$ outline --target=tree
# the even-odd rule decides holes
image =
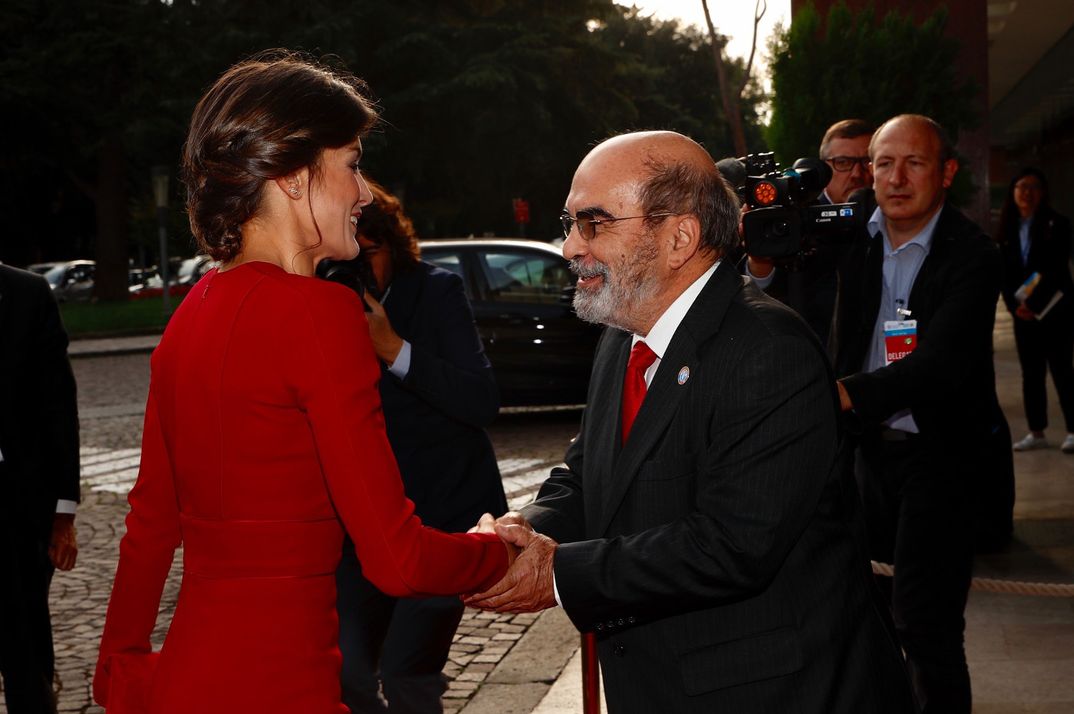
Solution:
[[[710,40],[724,114],[731,130],[736,156],[742,156],[749,152],[742,126],[740,103],[750,77],[750,73],[756,49],[758,27],[767,9],[766,0],[756,0],[751,51],[746,66],[742,82],[733,87],[728,76],[727,61],[724,55],[724,50],[728,41],[727,37],[718,33],[711,18],[707,0],[702,0],[702,5]]]
[[[0,259],[15,263],[86,256],[90,247],[98,259],[99,297],[125,298],[127,258],[156,251],[149,169],[158,163],[171,166],[175,175],[188,120],[199,96],[228,66],[265,48],[288,47],[340,63],[368,81],[384,121],[364,142],[363,170],[402,195],[423,237],[514,232],[511,198],[530,199],[533,235],[547,239],[557,235],[558,217],[577,160],[596,142],[618,132],[647,128],[673,128],[706,142],[715,155],[731,152],[704,36],[696,30],[643,17],[608,0],[406,0],[355,3],[350,0],[116,0],[27,1],[0,6],[0,108],[8,124],[0,151],[0,165],[20,178],[13,201],[26,209],[15,214],[8,234],[24,239],[0,243]],[[190,250],[177,182],[173,182],[171,250]],[[760,93],[750,81],[741,104],[747,141],[759,139],[756,106]],[[732,82],[746,82],[748,74],[737,60],[726,67]]]
[[[800,156],[815,156],[819,139],[830,125],[839,119],[857,117],[877,124],[900,113],[923,113],[937,120],[956,138],[960,129],[974,127],[977,121],[972,100],[978,90],[972,80],[961,78],[954,68],[959,42],[943,34],[948,13],[941,7],[920,26],[909,16],[892,11],[878,22],[871,7],[855,14],[842,2],[832,6],[824,24],[811,3],[797,13],[790,28],[777,32],[771,43],[772,117],[766,133],[769,145],[785,165]]]

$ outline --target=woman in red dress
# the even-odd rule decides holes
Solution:
[[[356,256],[355,220],[372,197],[358,170],[362,136],[376,118],[355,78],[292,56],[276,54],[240,63],[222,76],[196,107],[182,160],[191,227],[202,248],[222,263],[193,288],[174,315],[153,357],[139,477],[133,491],[94,682],[94,698],[109,711],[341,714],[334,574],[345,529],[354,542],[364,575],[390,596],[412,596],[480,591],[501,579],[512,556],[495,534],[445,534],[422,526],[405,494],[384,429],[377,386],[380,373],[359,299],[349,288],[312,278],[319,260]],[[175,613],[159,658],[150,654],[150,637],[175,548],[183,544],[184,575]]]

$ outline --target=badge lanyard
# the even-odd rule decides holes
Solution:
[[[896,311],[900,319],[884,322],[885,367],[904,358],[917,347],[917,320],[909,319],[913,312],[905,307],[906,303],[901,299],[895,299]]]

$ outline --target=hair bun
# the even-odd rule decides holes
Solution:
[[[187,208],[191,229],[202,250],[218,261],[232,260],[242,249],[242,225],[258,214],[265,182],[308,168],[315,168],[324,149],[345,146],[369,129],[376,119],[375,109],[361,94],[362,82],[343,70],[331,70],[310,59],[287,51],[274,50],[238,64],[226,71],[202,98],[195,109],[183,152],[182,173],[187,192]]]

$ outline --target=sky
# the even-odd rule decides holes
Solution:
[[[711,17],[717,31],[730,37],[728,55],[748,58],[753,30],[754,0],[708,0]],[[636,5],[646,14],[651,14],[660,19],[680,19],[689,24],[695,24],[707,31],[701,0],[616,0],[620,5]],[[763,64],[769,37],[776,22],[782,20],[785,26],[790,15],[790,0],[767,0],[767,8],[758,31],[756,64]]]

